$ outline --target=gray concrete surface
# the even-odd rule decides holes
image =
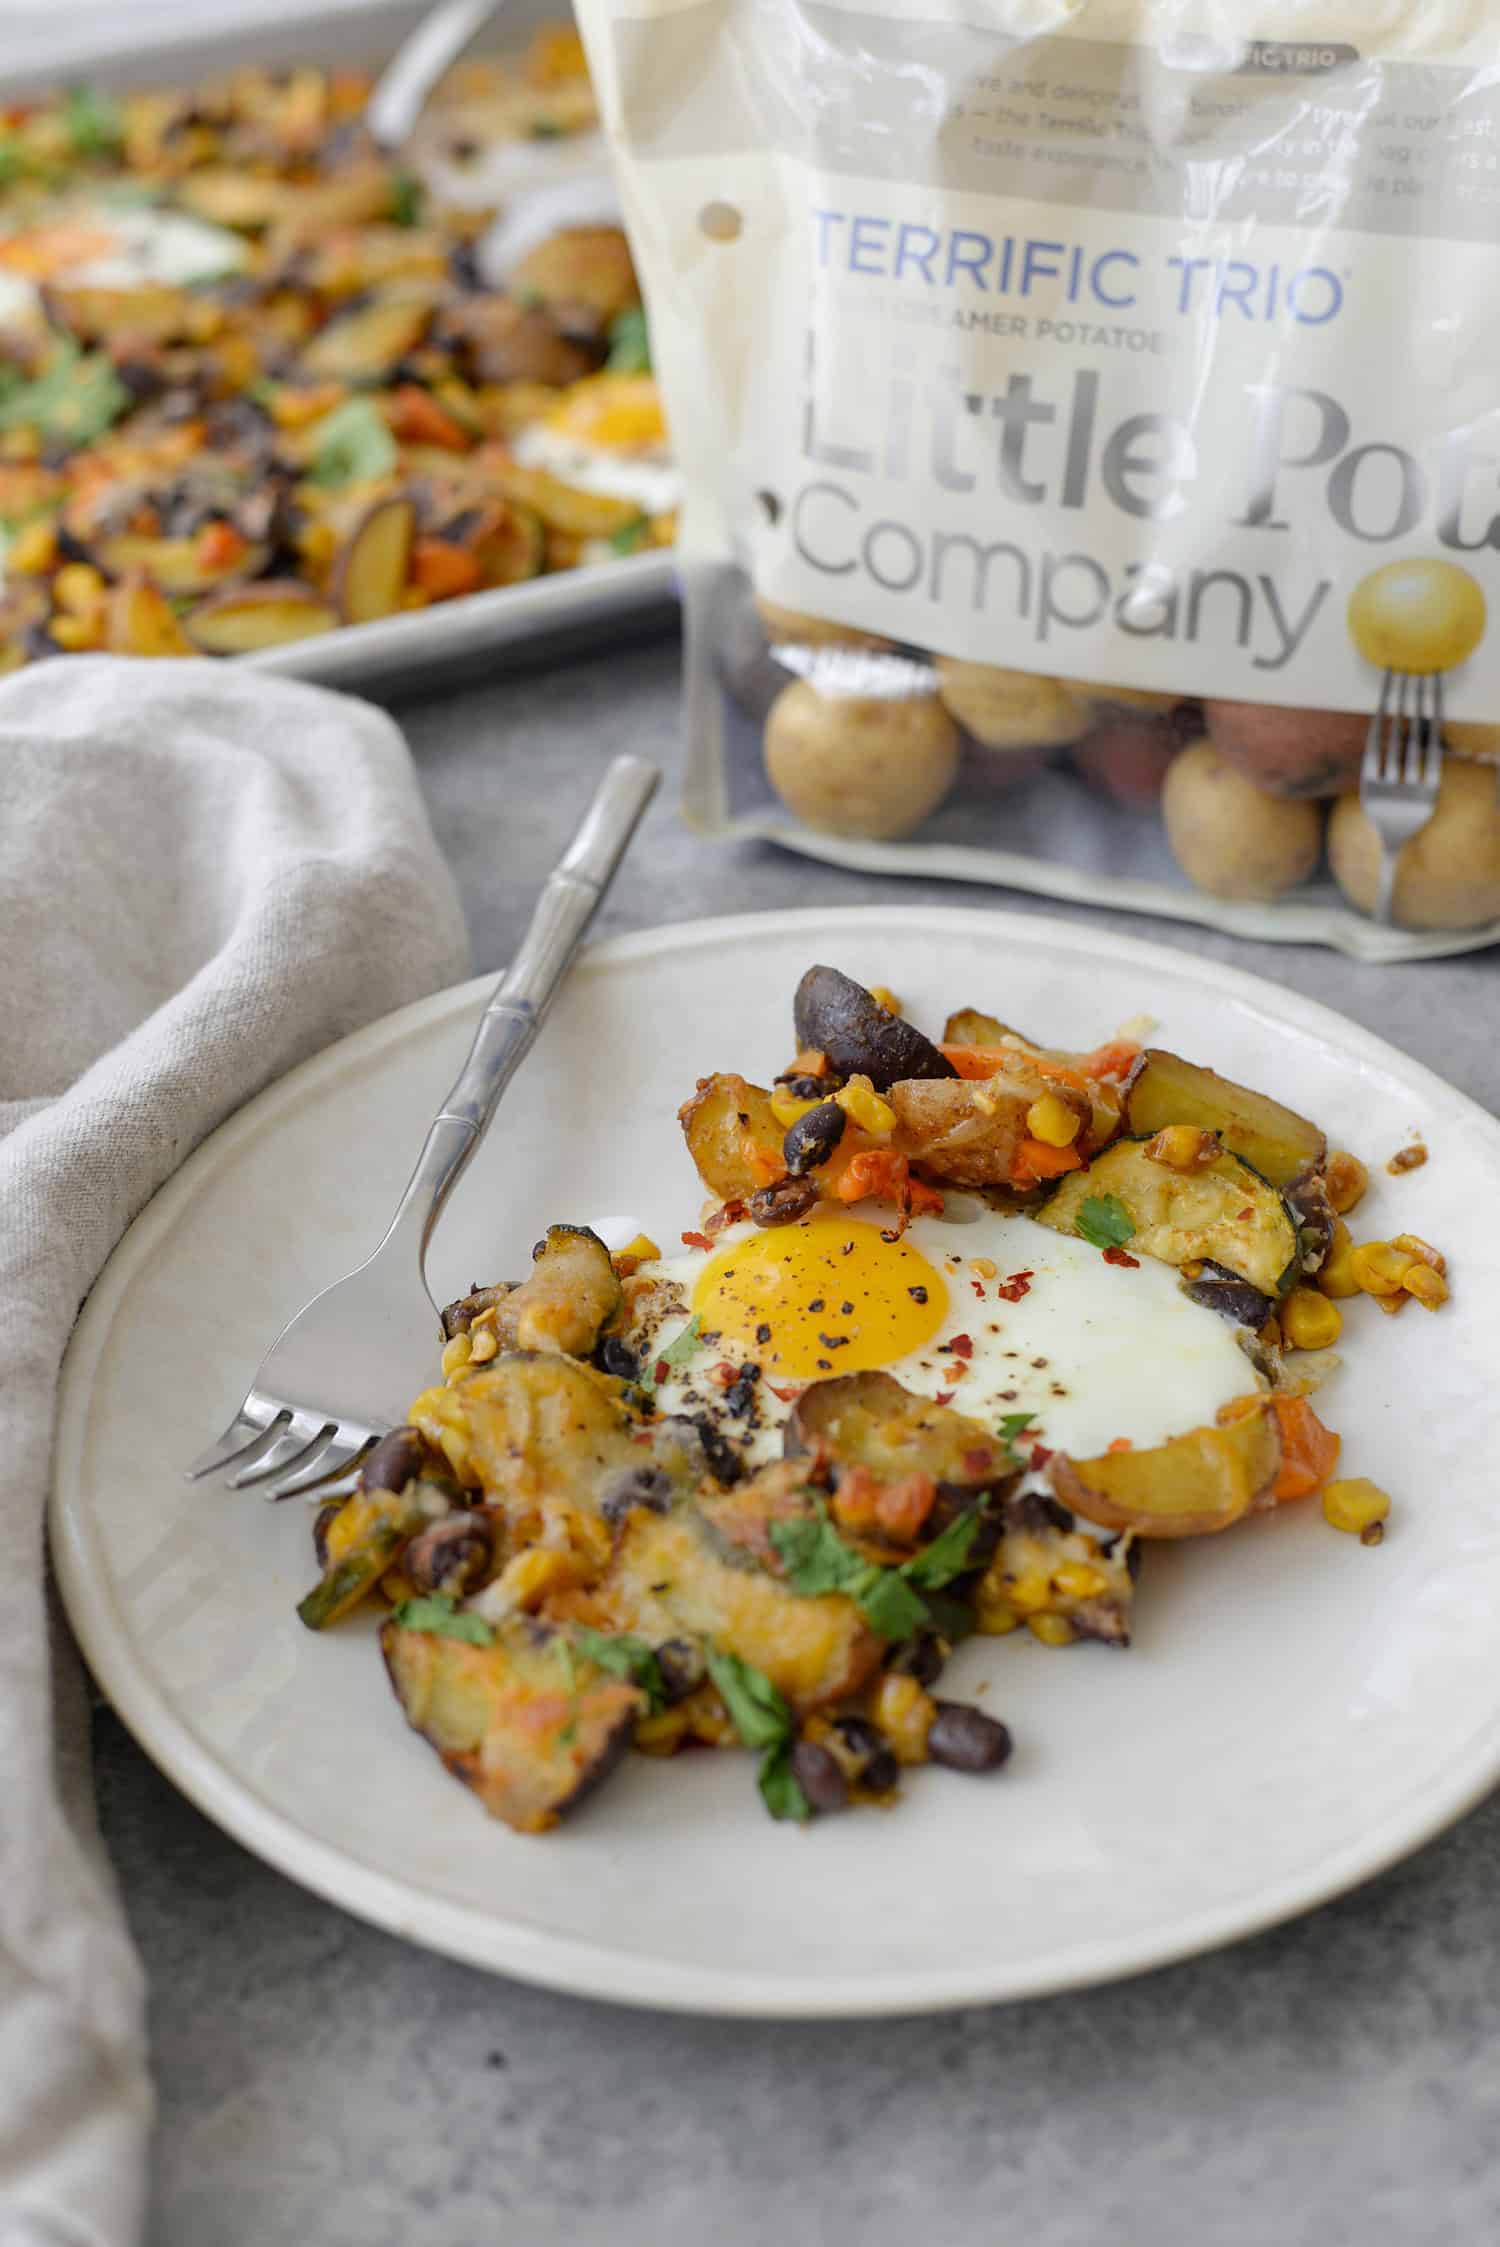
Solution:
[[[1500,1958],[1494,1890],[1500,1799],[1357,1895],[1236,1949],[1114,1988],[1006,2009],[852,2027],[691,2022],[553,1997],[425,1956],[289,1885],[203,1821],[102,1712],[96,1742],[104,1826],[150,1973],[161,2114],[150,2247],[757,2247],[777,2239],[811,2247],[1430,2247],[1500,2238]],[[438,831],[461,879],[481,968],[501,962],[598,766],[616,748],[676,758],[676,650],[661,646],[403,711]],[[1500,1104],[1495,955],[1375,972],[1323,952],[1288,950],[1132,919],[1136,932],[1253,970],[1341,1007],[1493,1106]],[[766,849],[713,850],[684,833],[671,801],[657,805],[603,918],[606,932],[722,911],[932,895],[982,905],[989,893],[939,884],[890,887]]]

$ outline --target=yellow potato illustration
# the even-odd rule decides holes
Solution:
[[[1482,639],[1486,624],[1486,605],[1480,586],[1468,572],[1452,562],[1430,558],[1415,558],[1388,564],[1363,579],[1351,598],[1348,615],[1350,634],[1360,654],[1375,667],[1410,674],[1428,674],[1448,670],[1466,661]]]

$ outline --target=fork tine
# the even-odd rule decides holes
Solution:
[[[184,1472],[186,1479],[199,1479],[232,1462],[263,1442],[270,1431],[266,1425],[250,1418],[243,1407],[218,1440],[195,1459]]]
[[[330,1424],[325,1415],[283,1408],[283,1423],[273,1442],[253,1459],[244,1463],[237,1472],[227,1478],[231,1488],[240,1489],[278,1475],[286,1468],[301,1464],[304,1456],[323,1436]]]
[[[1440,786],[1445,749],[1444,736],[1445,717],[1443,687],[1443,674],[1434,673],[1432,680],[1433,717],[1429,734],[1422,778],[1425,786],[1435,789]]]
[[[1371,720],[1367,733],[1361,771],[1361,785],[1367,787],[1376,783],[1382,778],[1385,727],[1394,674],[1387,668],[1383,674],[1379,705]]]
[[[310,1453],[266,1492],[268,1500],[276,1502],[306,1493],[349,1471],[370,1446],[370,1439],[362,1437],[350,1438],[331,1422]]]

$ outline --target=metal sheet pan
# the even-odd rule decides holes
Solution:
[[[381,698],[667,630],[676,623],[676,574],[672,555],[655,552],[470,595],[433,607],[227,660]],[[240,63],[310,63],[367,66],[381,63],[428,10],[410,0],[328,0],[293,13],[292,0],[235,0],[215,11],[212,30],[196,29],[183,5],[149,5],[140,10],[106,12],[96,7],[5,17],[0,53],[0,100],[25,97],[84,76],[105,87],[195,81]],[[533,27],[567,12],[566,0],[510,0],[475,43],[475,53],[521,46]]]

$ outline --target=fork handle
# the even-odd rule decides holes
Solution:
[[[565,974],[658,785],[660,769],[645,760],[623,755],[612,761],[567,852],[547,880],[519,948],[485,1008],[465,1062],[434,1121],[385,1239],[404,1229],[414,1230],[420,1268],[438,1219],[467,1164],[482,1141],[505,1088],[534,1041]]]
[[[397,149],[413,129],[436,82],[495,13],[500,0],[446,0],[421,21],[384,70],[366,106],[365,123],[377,145],[388,152]]]

